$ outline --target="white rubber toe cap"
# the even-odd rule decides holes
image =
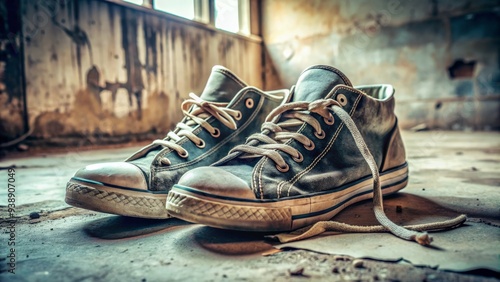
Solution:
[[[111,185],[125,188],[129,188],[147,190],[148,186],[143,172],[135,165],[125,162],[112,162],[108,163],[102,163],[89,165],[79,170],[75,174],[74,179],[85,181],[86,180],[100,182],[105,185]]]

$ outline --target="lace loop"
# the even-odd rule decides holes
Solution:
[[[323,118],[324,122],[325,122],[325,124],[329,125],[333,125],[335,121],[334,117],[332,117],[334,116],[330,114],[328,118]]]
[[[324,139],[326,135],[324,130],[322,130],[318,133],[319,132],[316,132],[313,134],[319,139]]]
[[[304,159],[303,155],[299,152],[296,153],[298,153],[297,156],[292,158],[295,162],[299,163],[303,161]]]
[[[213,136],[211,137],[218,138],[220,135],[220,130],[218,128],[214,128],[213,131],[214,132],[209,133]]]
[[[200,139],[200,142],[195,144],[197,145],[196,146],[199,148],[205,148],[206,144],[204,140]]]
[[[308,150],[311,151],[315,149],[315,145],[311,140],[310,143],[306,145],[303,146]]]
[[[282,167],[278,165],[276,165],[277,170],[281,172],[287,172],[289,169],[289,165],[285,163],[285,166]]]

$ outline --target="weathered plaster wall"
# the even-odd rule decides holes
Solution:
[[[21,23],[19,15],[19,2],[15,1],[0,1],[0,144],[7,140],[11,140],[20,135],[25,131],[26,126],[24,116],[25,112],[22,68],[23,64],[20,40]]]
[[[355,84],[391,83],[396,87],[397,109],[401,125],[406,128],[423,123],[432,128],[457,129],[500,129],[500,0],[424,0],[420,1],[390,0],[262,0],[262,17],[263,38],[266,48],[265,55],[266,89],[292,85],[302,70],[312,64],[329,64],[337,67],[347,74]]]
[[[22,0],[22,8],[25,57],[27,106],[30,122],[34,129],[33,137],[46,140],[66,138],[100,138],[136,135],[146,133],[165,133],[181,119],[180,103],[190,92],[201,93],[213,65],[220,64],[232,69],[244,80],[258,87],[262,86],[261,44],[257,41],[243,38],[170,17],[161,13],[132,8],[100,0],[71,0],[37,1]]]

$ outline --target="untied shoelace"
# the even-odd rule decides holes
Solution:
[[[287,131],[287,128],[296,128],[305,122],[315,129],[315,135],[319,138],[326,136],[319,122],[306,111],[319,114],[327,124],[334,124],[334,119],[332,112],[341,120],[353,136],[356,145],[371,170],[373,182],[373,209],[378,222],[382,225],[366,226],[352,225],[334,221],[320,221],[310,226],[299,229],[290,233],[286,233],[269,236],[277,239],[283,243],[305,239],[328,231],[339,232],[356,232],[360,233],[389,231],[399,238],[415,241],[422,245],[430,245],[433,239],[425,231],[437,230],[453,228],[462,224],[466,219],[466,215],[461,215],[453,219],[431,223],[406,226],[399,226],[389,219],[384,212],[380,179],[378,167],[354,121],[338,102],[332,99],[322,99],[312,102],[294,102],[285,104],[273,110],[268,116],[262,127],[262,132],[249,136],[248,141],[260,141],[258,145],[245,144],[237,146],[230,151],[246,153],[240,158],[251,158],[265,156],[274,161],[278,170],[286,171],[290,168],[278,151],[288,153],[297,162],[301,162],[303,158],[299,151],[286,142],[293,139],[300,143],[307,149],[314,149],[314,143],[307,137],[300,133]],[[285,121],[277,122],[282,114]],[[274,133],[272,137],[269,133]]]

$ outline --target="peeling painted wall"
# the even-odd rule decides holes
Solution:
[[[21,37],[21,23],[19,15],[19,1],[0,1],[0,144],[13,139],[23,134],[26,129],[25,118],[24,120],[25,112],[22,67],[23,63],[22,56],[22,51],[20,41]]]
[[[244,80],[258,87],[262,87],[261,48],[260,42],[188,23],[155,11],[146,11],[100,0],[72,0],[36,1],[22,0],[21,10],[23,22],[25,58],[27,107],[30,123],[34,128],[33,137],[48,140],[59,138],[101,138],[152,133],[164,134],[181,119],[180,103],[188,96],[189,92],[201,93],[213,65],[220,64],[232,69]]]
[[[335,66],[347,74],[355,84],[391,83],[396,87],[397,110],[401,126],[407,128],[424,123],[430,128],[491,130],[500,128],[500,0],[426,0],[422,1],[388,0],[339,0],[335,1],[319,0],[262,0],[262,17],[263,39],[265,43],[265,88],[273,88],[292,85],[302,70],[312,64],[327,64]]]

